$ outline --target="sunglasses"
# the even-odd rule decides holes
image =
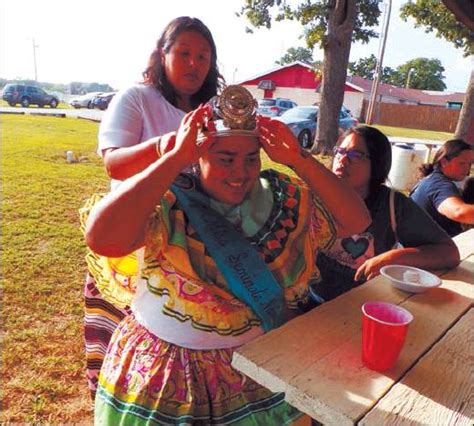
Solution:
[[[356,150],[347,150],[344,148],[339,147],[335,147],[333,151],[335,156],[346,156],[351,162],[354,161],[356,162],[361,161],[365,159],[369,159],[370,157],[369,155]]]

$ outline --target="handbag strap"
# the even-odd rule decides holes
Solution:
[[[390,218],[391,228],[394,234],[395,238],[395,243],[398,245],[399,241],[397,233],[397,226],[395,212],[395,205],[394,201],[395,195],[395,191],[392,189],[390,189],[389,200]]]

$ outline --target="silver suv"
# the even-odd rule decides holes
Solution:
[[[257,114],[265,116],[280,116],[284,112],[298,105],[293,101],[289,99],[283,98],[264,98],[257,101],[258,102]]]

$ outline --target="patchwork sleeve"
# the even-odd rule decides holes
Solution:
[[[130,305],[135,293],[139,270],[139,264],[136,252],[130,253],[129,255],[117,258],[101,256],[87,248],[86,261],[89,273],[94,278],[97,288],[105,300],[120,308],[124,308]],[[92,209],[106,194],[95,194],[87,200],[84,205],[79,211],[81,226],[81,230],[85,233],[85,225],[88,217]],[[159,232],[160,213],[161,209],[158,207],[148,223],[148,232]]]
[[[328,250],[333,244],[336,239],[337,233],[336,225],[332,215],[326,208],[320,199],[320,198],[313,194],[311,202],[312,203],[310,212],[311,216],[310,228],[313,236],[313,240],[316,241],[318,248],[323,251]]]

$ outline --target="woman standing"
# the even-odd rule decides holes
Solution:
[[[209,29],[197,18],[179,17],[169,23],[158,40],[144,73],[144,81],[117,94],[111,103],[100,126],[98,152],[102,156],[108,173],[112,180],[112,189],[117,188],[121,181],[144,169],[158,159],[158,151],[167,149],[174,144],[174,133],[185,113],[208,101],[224,84],[218,69],[216,47]],[[86,281],[85,292],[85,331],[87,370],[87,377],[91,394],[94,399],[98,375],[111,335],[122,318],[129,313],[129,304],[135,283],[136,263],[134,254],[119,262],[111,260],[104,264],[90,253],[87,257],[90,273]]]
[[[105,256],[122,256],[144,247],[140,278],[132,306],[133,314],[123,320],[112,338],[100,377],[95,410],[96,424],[230,424],[279,425],[288,424],[301,415],[284,401],[284,395],[272,393],[233,369],[231,363],[233,349],[276,327],[300,312],[298,307],[309,299],[308,282],[319,277],[313,258],[318,248],[327,246],[337,236],[344,237],[365,228],[369,222],[369,215],[359,197],[328,170],[300,148],[297,140],[288,128],[279,121],[261,118],[256,130],[254,118],[254,101],[245,89],[228,86],[216,104],[216,114],[225,119],[213,121],[207,105],[185,115],[173,148],[143,171],[132,177],[93,208],[87,223],[86,240],[93,251]],[[271,170],[260,172],[260,146],[276,162],[291,166],[302,181]],[[198,164],[199,174],[178,174],[192,164]],[[338,209],[340,198],[345,200],[348,209]]]
[[[450,236],[454,236],[462,232],[462,224],[469,225],[474,225],[474,206],[464,201],[460,191],[454,182],[461,181],[469,175],[474,158],[474,147],[459,139],[454,139],[446,142],[436,153],[432,163],[424,164],[419,168],[421,179],[412,191],[410,197],[432,217]]]
[[[412,201],[401,193],[393,191],[384,185],[391,167],[391,146],[386,136],[376,128],[365,126],[359,126],[346,132],[341,139],[340,145],[336,147],[332,169],[335,174],[357,192],[364,201],[372,216],[372,222],[365,232],[336,240],[331,247],[318,255],[317,264],[321,272],[322,281],[312,286],[312,293],[317,304],[327,301],[378,275],[381,267],[390,264],[402,264],[428,269],[452,268],[459,263],[459,254],[455,245],[446,233],[419,207]]]

